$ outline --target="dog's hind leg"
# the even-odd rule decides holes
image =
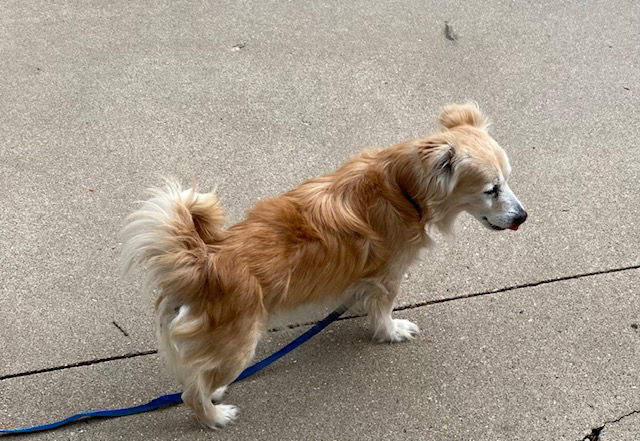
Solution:
[[[419,327],[412,322],[408,320],[392,318],[393,302],[398,293],[399,281],[394,281],[386,283],[374,280],[367,279],[362,281],[359,289],[364,290],[364,305],[367,311],[373,332],[373,339],[380,342],[399,342],[412,339],[419,333]]]
[[[228,262],[218,262],[215,268],[215,276],[208,277],[206,302],[180,307],[178,314],[172,323],[170,335],[171,342],[179,355],[180,366],[184,368],[185,374],[177,376],[182,379],[183,390],[182,399],[195,413],[201,423],[209,428],[221,428],[236,419],[238,410],[235,406],[223,404],[214,404],[211,400],[220,401],[226,386],[232,383],[253,358],[256,346],[265,325],[267,314],[263,302],[261,287],[257,280],[243,268]]]
[[[211,352],[204,355],[211,362],[205,363],[198,363],[198,368],[192,370],[192,376],[185,382],[182,399],[195,413],[201,423],[210,428],[222,428],[236,418],[238,411],[235,406],[224,404],[214,404],[212,400],[219,401],[227,387],[242,371],[253,357],[260,332],[238,329],[227,325],[215,330],[210,336],[212,347]]]

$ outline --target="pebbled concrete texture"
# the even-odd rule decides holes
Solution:
[[[371,343],[364,319],[351,319],[338,322],[264,372],[231,387],[225,402],[239,405],[242,412],[237,424],[215,433],[201,428],[184,406],[117,420],[81,423],[46,434],[34,435],[33,439],[185,439],[338,440],[524,440],[575,441],[590,433],[591,429],[640,407],[637,361],[640,335],[632,325],[640,321],[636,297],[640,284],[638,270],[578,279],[406,310],[396,316],[416,321],[423,333],[413,342],[391,345]],[[156,355],[0,381],[0,420],[9,426],[45,421],[82,410],[138,404],[164,393],[175,392],[176,386],[159,367]],[[261,354],[270,353],[303,330],[298,328],[269,334],[259,349]]]
[[[639,161],[627,159],[638,156],[639,12],[635,1],[543,2],[532,4],[404,0],[385,3],[329,2],[316,5],[275,2],[116,2],[7,2],[0,17],[0,52],[6,61],[0,68],[0,184],[2,188],[0,219],[0,346],[4,350],[0,375],[154,348],[151,299],[140,293],[139,277],[119,280],[117,232],[147,186],[158,184],[161,176],[174,175],[189,181],[195,176],[206,188],[217,184],[233,222],[258,199],[279,193],[308,178],[331,170],[364,146],[386,145],[434,130],[437,110],[446,103],[474,98],[492,116],[494,136],[510,153],[514,169],[512,185],[532,215],[519,234],[491,234],[466,217],[460,221],[455,242],[445,242],[409,271],[400,306],[593,271],[637,265]],[[445,38],[444,21],[452,26],[455,41]]]

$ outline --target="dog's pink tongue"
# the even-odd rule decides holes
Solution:
[[[520,225],[514,225],[508,228],[511,230],[516,231],[517,231]]]

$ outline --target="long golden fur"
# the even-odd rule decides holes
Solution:
[[[148,266],[150,286],[158,288],[158,332],[162,351],[171,369],[184,386],[183,398],[206,426],[219,427],[234,419],[235,407],[211,403],[250,361],[269,316],[312,304],[334,303],[349,295],[360,295],[371,318],[375,339],[383,341],[399,341],[412,338],[419,329],[410,322],[390,318],[401,277],[420,249],[429,244],[428,228],[448,231],[459,212],[476,210],[487,185],[506,181],[510,168],[506,155],[486,131],[487,119],[473,104],[446,107],[439,119],[443,129],[433,135],[382,149],[365,150],[351,158],[335,172],[309,180],[285,194],[258,202],[243,221],[224,230],[224,214],[216,196],[183,189],[172,181],[132,215],[123,232],[125,243],[123,254],[127,266],[138,260]],[[510,227],[497,225],[489,224],[495,230]]]

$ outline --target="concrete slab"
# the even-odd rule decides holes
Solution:
[[[0,185],[2,189],[0,219],[0,341],[0,375],[154,348],[150,299],[141,296],[138,283],[118,280],[116,233],[144,187],[160,182],[160,176],[196,177],[206,186],[217,184],[234,221],[257,199],[286,190],[304,179],[332,169],[363,146],[388,144],[432,130],[437,108],[448,102],[474,98],[494,117],[494,134],[510,153],[514,167],[513,186],[531,213],[531,219],[520,234],[490,235],[468,219],[462,221],[455,244],[445,244],[409,272],[402,305],[602,269],[640,264],[637,252],[640,162],[624,159],[638,157],[639,119],[636,84],[640,84],[639,8],[632,0],[563,3],[548,1],[527,4],[404,0],[388,3],[334,1],[312,6],[273,1],[188,4],[171,1],[129,3],[123,1],[43,4],[31,0],[7,2],[0,17],[0,52],[6,62],[0,65]],[[444,34],[446,20],[458,38],[452,42]]]
[[[371,344],[362,319],[340,321],[271,368],[231,388],[227,401],[241,406],[240,422],[215,435],[199,427],[184,406],[119,420],[83,423],[43,435],[34,435],[31,439],[57,439],[90,438],[94,440],[138,439],[205,440],[213,436],[231,440],[447,440],[523,440],[576,441],[603,424],[640,407],[638,359],[640,344],[638,303],[639,275],[638,270],[579,279],[407,310],[398,315],[418,322],[423,332],[413,343],[393,345]],[[0,381],[0,421],[9,426],[40,422],[82,410],[135,404],[177,389],[159,367],[156,355]],[[269,353],[301,330],[289,330],[270,334],[259,350]]]

